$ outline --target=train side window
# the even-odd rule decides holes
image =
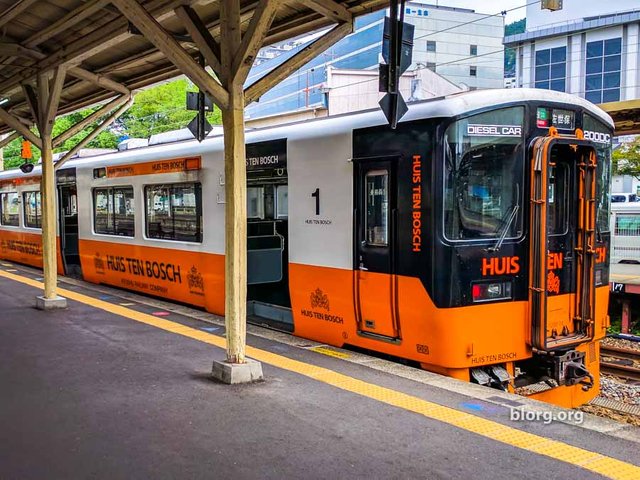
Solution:
[[[201,186],[198,182],[193,184],[175,184],[153,185],[145,186],[146,210],[146,235],[150,238],[190,242],[202,242],[202,234],[201,214],[202,210]]]
[[[134,195],[132,187],[117,187],[113,188],[104,188],[94,189],[94,231],[99,234],[114,235],[132,237],[135,235],[135,226]]]
[[[24,210],[25,226],[31,228],[41,228],[41,193],[38,191],[34,192],[23,192]]]
[[[113,234],[113,198],[110,192],[111,189],[94,189],[94,227],[95,233],[102,234]]]
[[[114,222],[114,234],[119,235],[133,237],[135,233],[135,226],[134,195],[132,187],[125,187],[123,188],[114,188],[113,192]]]
[[[4,226],[19,226],[19,195],[15,192],[8,193],[4,193],[0,194],[0,224]]]
[[[250,219],[265,219],[264,187],[262,187],[247,187],[247,217]]]
[[[278,185],[276,191],[276,219],[284,219],[288,218],[288,185]]]
[[[375,246],[388,246],[388,207],[389,197],[388,174],[388,170],[374,170],[366,173],[366,184],[365,188],[366,198],[366,240],[368,245]]]

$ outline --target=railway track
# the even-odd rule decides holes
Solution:
[[[640,381],[640,352],[637,350],[601,345],[601,357],[600,366],[601,372],[634,381]]]

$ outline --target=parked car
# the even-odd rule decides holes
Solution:
[[[635,193],[611,193],[611,203],[623,203],[636,202],[640,201],[640,200]]]

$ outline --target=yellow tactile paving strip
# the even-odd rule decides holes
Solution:
[[[640,467],[594,452],[536,435],[464,412],[440,405],[397,391],[364,381],[321,367],[288,358],[284,356],[248,346],[247,353],[250,357],[273,366],[300,374],[343,390],[415,413],[431,419],[436,420],[508,445],[575,465],[613,479],[640,480]],[[72,300],[173,333],[225,349],[224,338],[196,329],[113,304],[66,289],[59,289],[60,294]],[[43,283],[18,275],[0,270],[0,276],[18,282],[42,289]]]

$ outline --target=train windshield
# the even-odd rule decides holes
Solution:
[[[453,241],[468,240],[488,240],[502,238],[516,238],[522,234],[522,218],[524,163],[523,130],[524,107],[514,107],[484,113],[459,120],[450,125],[445,133],[444,144],[445,177],[444,182],[444,233],[446,238]]]

